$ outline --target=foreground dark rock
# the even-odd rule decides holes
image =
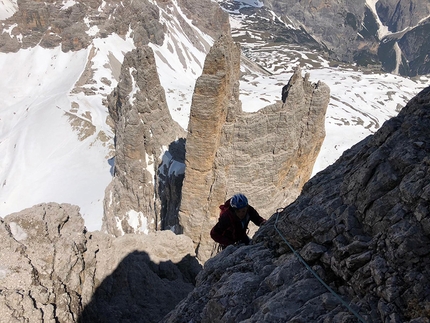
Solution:
[[[398,116],[386,122],[378,132],[346,151],[337,162],[311,179],[295,202],[279,212],[279,222],[276,214],[257,232],[253,245],[237,247],[231,246],[205,263],[205,269],[197,276],[197,287],[162,322],[358,322],[358,318],[350,311],[312,275],[291,251],[275,227],[300,254],[318,275],[367,322],[407,322],[422,323],[430,321],[430,217],[429,212],[430,190],[430,86],[411,100]]]
[[[99,232],[87,232],[84,227],[84,222],[76,206],[50,203],[37,206],[5,217],[0,226],[0,322],[157,322],[191,291],[194,285],[196,275],[201,267],[195,260],[192,241],[187,237],[174,234],[170,231],[157,232],[147,235],[125,235],[118,238]]]

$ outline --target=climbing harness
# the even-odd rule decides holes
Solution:
[[[274,227],[277,232],[293,253],[298,259],[306,268],[309,272],[310,271],[317,280],[333,295],[355,316],[356,316],[359,321],[363,323],[367,322],[355,311],[331,288],[321,279],[318,275],[306,262],[301,256],[291,245],[286,239],[280,231],[277,226],[278,221],[280,212],[285,210],[281,208],[276,210],[276,218],[275,222]]]

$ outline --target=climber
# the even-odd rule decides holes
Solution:
[[[233,196],[222,205],[220,205],[220,216],[217,224],[212,229],[210,233],[213,240],[219,243],[222,250],[229,245],[240,243],[249,244],[250,239],[247,235],[248,224],[251,221],[259,227],[267,221],[260,216],[254,208],[248,204],[248,200],[245,195],[240,193]]]
[[[281,94],[281,99],[283,103],[285,103],[289,93],[290,87],[291,89],[291,85],[289,82],[287,85],[283,86]]]

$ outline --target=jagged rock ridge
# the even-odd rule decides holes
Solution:
[[[158,7],[166,8],[172,5],[171,1],[160,1],[155,3],[147,0],[138,1],[96,0],[89,0],[64,4],[64,1],[55,1],[42,2],[35,0],[23,0],[17,2],[18,10],[13,16],[2,21],[4,29],[9,29],[0,35],[0,52],[11,52],[39,45],[45,48],[50,48],[61,46],[63,51],[76,51],[91,45],[91,40],[96,37],[105,37],[113,33],[124,37],[131,31],[130,36],[137,47],[150,43],[162,45],[164,40],[166,27],[160,20],[161,14]],[[215,36],[221,31],[227,31],[228,19],[217,6],[208,1],[183,0],[178,2],[183,11],[207,34]],[[189,28],[185,28],[186,24],[172,7],[169,12],[184,25],[183,32],[199,46],[198,36]]]
[[[191,291],[195,282],[195,276],[201,267],[195,259],[194,247],[190,239],[182,235],[176,235],[169,231],[158,232],[147,235],[126,235],[116,238],[100,232],[87,232],[78,207],[65,204],[42,204],[8,216],[0,222],[0,240],[2,247],[0,258],[0,316],[2,322],[123,322],[129,320],[135,322],[157,322],[183,298]]]
[[[113,181],[106,190],[104,205],[103,230],[118,236],[124,233],[142,232],[147,233],[152,231],[170,229],[178,233],[178,214],[184,170],[184,145],[186,133],[171,117],[166,101],[165,92],[160,83],[154,53],[149,46],[142,45],[125,55],[118,86],[108,98],[108,105],[115,131],[115,172]],[[229,29],[228,16],[218,7],[192,1],[186,1],[179,3],[194,21],[200,21],[202,16],[211,16],[202,23],[202,29],[216,35]],[[197,44],[203,44],[181,19],[175,17],[187,32],[187,36]],[[176,17],[181,17],[167,1],[159,4]],[[150,22],[144,22],[145,26]]]
[[[428,323],[430,315],[430,262],[429,258],[430,228],[429,204],[430,198],[430,131],[430,86],[411,100],[398,116],[387,121],[376,134],[367,138],[344,153],[337,162],[315,176],[306,184],[297,200],[279,212],[279,222],[276,214],[256,233],[253,246],[231,246],[205,263],[204,270],[198,275],[196,288],[162,322],[354,322],[359,320],[331,294],[298,260],[275,229],[275,224],[280,232],[327,284],[333,288],[366,322],[401,322]]]

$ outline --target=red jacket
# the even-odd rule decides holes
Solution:
[[[247,214],[244,220],[241,221],[230,205],[230,198],[222,205],[220,205],[221,213],[217,224],[212,229],[210,233],[212,239],[224,247],[238,242],[242,242],[248,244],[250,239],[247,235],[247,232],[249,221],[251,221],[258,226],[264,223],[266,220],[260,216],[256,210],[252,206],[248,206]]]

